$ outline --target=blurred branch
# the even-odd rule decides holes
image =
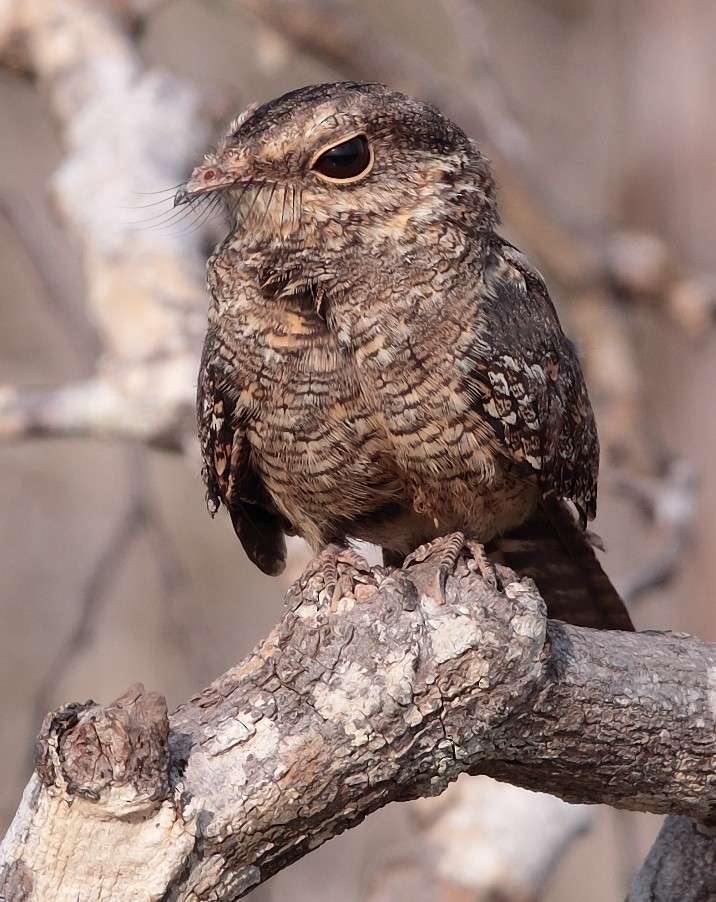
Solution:
[[[499,148],[504,148],[506,156],[517,165],[528,160],[530,151],[529,138],[511,110],[508,98],[502,87],[491,58],[487,24],[483,10],[474,0],[442,0],[442,5],[448,17],[458,52],[459,68],[458,84],[465,84],[475,97],[475,103],[479,103],[484,122],[494,136],[494,143]]]
[[[173,451],[182,450],[181,437],[188,434],[190,423],[193,438],[193,381],[188,381],[188,360],[168,358],[141,365],[137,363],[132,367],[117,367],[90,381],[46,389],[17,389],[0,385],[0,440],[17,440],[30,438],[91,436],[102,438],[128,438]],[[196,364],[192,358],[190,371],[193,377]]]
[[[206,118],[197,95],[177,80],[145,69],[135,50],[131,30],[154,3],[116,0],[27,0],[0,5],[0,64],[15,72],[37,75],[48,95],[69,151],[55,182],[61,213],[77,238],[85,264],[88,312],[105,348],[96,377],[82,384],[30,390],[3,389],[0,393],[0,436],[10,439],[42,435],[100,435],[130,437],[177,451],[191,430],[196,350],[203,327],[203,262],[196,235],[178,237],[131,229],[116,213],[134,193],[177,183],[206,143]],[[526,143],[491,69],[480,12],[457,0],[445,0],[452,12],[464,61],[465,81],[461,85],[447,79],[377,29],[360,8],[343,3],[233,0],[294,41],[296,46],[357,77],[382,80],[433,100],[472,133],[487,136],[499,171],[506,215],[573,299],[579,332],[589,337],[590,371],[597,395],[610,406],[604,445],[630,442],[638,432],[640,382],[617,300],[627,297],[660,305],[696,335],[711,325],[716,294],[704,279],[684,279],[664,244],[648,235],[619,233],[585,239],[577,236],[604,234],[601,228],[569,230],[535,187]],[[666,520],[664,549],[644,573],[636,574],[630,591],[637,594],[670,569],[683,548],[688,519]],[[449,858],[449,818],[446,811],[440,847]],[[216,837],[201,832],[202,849],[216,850]],[[585,4],[551,0],[548,5],[581,9]]]
[[[461,777],[437,798],[421,799],[411,803],[413,818],[421,828],[417,836],[409,836],[388,852],[387,858],[371,881],[367,902],[457,902],[493,902],[497,898],[536,902],[567,847],[590,826],[595,809],[580,805],[570,805],[550,795],[525,790],[483,777]]]
[[[647,857],[635,876],[625,902],[655,902],[673,900],[680,902],[696,902],[716,898],[716,844],[713,831],[685,817],[669,816],[665,820],[661,830]]]
[[[97,558],[82,596],[80,608],[70,632],[49,661],[43,661],[45,672],[38,682],[34,697],[32,723],[34,727],[43,718],[49,707],[53,689],[59,684],[80,653],[91,641],[103,600],[106,596],[109,585],[121,567],[142,523],[142,510],[133,504],[116,525],[105,547]]]
[[[145,440],[165,427],[151,428],[153,418],[175,430],[192,418],[195,361],[203,325],[203,260],[196,235],[162,235],[152,230],[132,230],[117,212],[135,192],[178,183],[206,143],[207,110],[197,95],[177,79],[144,69],[130,34],[138,16],[155,3],[114,0],[25,0],[6,6],[1,35],[23,35],[33,69],[48,92],[69,151],[55,181],[61,212],[80,241],[85,265],[88,312],[105,349],[96,380],[82,389],[91,397],[105,397],[96,409],[101,416],[115,407],[117,415],[83,422],[43,416],[47,431],[107,434],[108,419],[114,434]],[[354,77],[387,81],[399,88],[432,100],[472,133],[486,138],[500,178],[502,204],[506,217],[571,300],[571,313],[576,336],[583,338],[586,362],[593,395],[602,412],[602,445],[611,455],[637,462],[641,470],[653,469],[653,456],[640,427],[641,383],[619,301],[622,297],[648,298],[665,307],[693,332],[711,322],[716,294],[706,280],[685,279],[662,242],[632,233],[608,233],[600,226],[567,227],[538,189],[524,135],[512,114],[490,63],[482,15],[468,0],[444,0],[463,59],[464,79],[447,78],[382,30],[358,5],[333,0],[224,0],[225,5],[246,10],[301,49]],[[40,405],[37,394],[21,397],[6,391],[7,408],[0,405],[0,420],[17,422],[17,410]],[[164,445],[179,448],[184,437],[176,432]],[[60,389],[60,400],[77,395],[76,386]],[[148,371],[158,371],[157,389],[149,388]],[[161,394],[174,378],[181,390]],[[27,434],[6,427],[0,431],[7,437]],[[132,405],[136,405],[138,426],[131,423]]]
[[[22,392],[7,388],[0,392],[0,434],[9,439],[34,434],[110,434],[161,442],[170,447],[180,447],[187,424],[192,421],[196,363],[204,326],[203,256],[198,234],[173,234],[134,226],[138,194],[167,188],[166,203],[206,144],[210,111],[195,88],[173,76],[143,66],[131,33],[140,11],[148,11],[156,3],[113,0],[24,0],[4,8],[5,34],[22,35],[32,70],[47,93],[67,150],[53,183],[60,214],[79,243],[85,271],[87,313],[104,349],[95,378],[85,384]]]
[[[613,484],[624,496],[632,498],[637,506],[643,510],[652,526],[646,543],[651,547],[648,561],[614,583],[626,604],[632,604],[649,591],[665,586],[675,575],[691,542],[697,510],[697,479],[692,465],[687,460],[676,460],[671,463],[663,476],[659,477],[617,471],[611,474]]]
[[[23,0],[0,0],[0,67],[17,76],[28,77],[32,75],[32,66],[28,53],[22,25],[22,6]]]
[[[605,251],[608,263],[608,270],[620,294],[633,302],[659,306],[667,312],[672,318],[691,338],[698,339],[703,337],[704,333],[713,329],[716,322],[716,276],[684,276],[664,241],[655,235],[627,230],[616,230],[609,236]]]
[[[27,45],[27,27],[35,12],[32,7],[33,0],[0,0],[0,67],[20,76],[32,77],[36,74],[35,65]],[[107,15],[118,22],[122,28],[130,30],[141,24],[143,18],[162,5],[166,4],[169,0],[93,0],[93,4],[97,12]]]
[[[484,24],[478,10],[470,12],[466,0],[443,0],[456,24],[464,58],[469,42],[476,43],[472,65],[465,68],[464,78],[458,81],[438,71],[378,26],[358,4],[337,0],[222,0],[224,6],[243,9],[291,41],[298,50],[312,55],[346,75],[368,81],[381,80],[396,88],[432,101],[470,133],[488,144],[487,152],[498,170],[503,210],[511,224],[529,243],[544,265],[567,290],[580,290],[608,280],[619,282],[620,268],[612,266],[615,247],[607,249],[600,237],[605,231],[589,222],[577,229],[564,224],[560,214],[540,191],[521,128],[506,111],[507,103],[484,48]],[[679,269],[667,254],[667,260],[673,265],[667,281],[652,280],[651,290],[659,294]],[[592,238],[580,237],[591,232]]]
[[[171,540],[151,501],[147,475],[146,448],[134,442],[124,448],[128,505],[114,526],[105,546],[92,566],[74,621],[67,636],[49,661],[43,661],[44,675],[39,681],[34,695],[33,728],[41,721],[56,696],[56,688],[76,661],[82,650],[88,647],[92,639],[102,607],[116,579],[126,569],[127,557],[136,542],[145,542],[150,545],[164,594],[166,612],[163,631],[172,645],[183,652],[187,668],[193,659],[192,638],[202,630],[198,616],[188,629],[178,618],[173,606],[190,585],[189,577],[178,555],[174,553]]]
[[[38,213],[31,209],[23,198],[13,194],[0,199],[0,215],[6,222],[11,231],[16,246],[27,259],[28,269],[37,279],[41,293],[53,315],[58,329],[62,329],[76,356],[92,368],[100,350],[97,337],[80,305],[71,300],[58,284],[58,274],[50,269],[44,249],[37,243],[35,218]]]
[[[136,686],[110,706],[72,704],[47,717],[38,741],[38,768],[0,852],[0,892],[23,900],[92,898],[98,900],[235,898],[388,802],[438,794],[461,773],[483,774],[580,802],[604,802],[623,808],[679,813],[710,822],[715,810],[716,715],[709,676],[716,666],[716,648],[687,637],[594,631],[545,620],[544,606],[532,583],[500,567],[501,591],[486,584],[472,561],[461,560],[446,586],[447,603],[435,599],[437,562],[430,558],[400,571],[352,570],[340,563],[342,596],[326,592],[320,571],[309,574],[289,592],[284,618],[255,653],[177,711],[167,724],[164,700]]]
[[[497,87],[494,83],[482,84],[483,77],[492,78],[492,68],[484,65],[471,65],[471,79],[463,83],[441,73],[378,26],[360,6],[340,0],[222,0],[222,5],[245,10],[289,40],[300,51],[314,56],[348,76],[367,81],[383,81],[398,89],[432,101],[469,131],[491,144],[493,160],[528,163],[524,156],[525,138],[515,121],[503,128],[504,105],[493,101]],[[480,28],[479,22],[471,18],[470,29]],[[500,110],[500,119],[493,119],[496,110]],[[531,204],[531,198],[525,196],[524,201]],[[483,97],[489,98],[483,108]]]

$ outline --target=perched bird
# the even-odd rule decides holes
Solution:
[[[280,574],[286,559],[285,533],[302,535],[316,552],[354,537],[382,545],[386,561],[394,564],[431,539],[453,559],[462,542],[461,532],[536,581],[553,616],[583,625],[631,629],[630,617],[594,555],[586,525],[596,511],[599,448],[595,422],[575,350],[564,335],[541,276],[518,250],[499,236],[495,185],[490,166],[474,142],[434,107],[380,85],[346,82],[303,87],[264,105],[249,107],[232,125],[216,151],[207,154],[175,201],[180,204],[209,197],[224,203],[230,232],[208,261],[209,322],[199,378],[198,417],[208,501],[212,514],[223,504],[250,559],[266,573]]]

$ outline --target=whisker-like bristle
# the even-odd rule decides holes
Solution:
[[[227,211],[230,224],[235,221],[240,210],[245,195],[250,185],[247,181],[241,188],[239,195],[235,201]]]
[[[264,212],[262,219],[262,223],[267,219],[273,200],[276,191],[277,185],[275,181],[271,186],[270,191],[266,200]]]
[[[221,205],[222,199],[219,195],[214,195],[204,207],[204,209],[200,214],[196,225],[199,227],[203,226],[211,220],[216,214]]]
[[[285,184],[283,187],[283,194],[281,208],[281,214],[280,219],[282,230],[284,225],[285,220],[285,216],[287,197],[287,187]]]
[[[172,194],[147,203],[139,204],[118,205],[117,209],[134,210],[149,209],[155,207],[171,203],[176,192],[173,192]]]
[[[135,220],[131,223],[135,225],[145,225],[149,227],[154,223],[159,225],[169,217],[168,221],[176,215],[185,215],[189,212],[188,205],[185,207],[167,207],[154,215]],[[130,208],[119,208],[122,209],[132,209]]]
[[[129,223],[138,229],[151,229],[165,231],[187,220],[190,228],[199,228],[207,219],[207,207],[210,212],[214,209],[219,198],[206,196],[192,199],[180,207],[173,207],[148,218]],[[180,234],[180,232],[167,232],[171,235]],[[181,233],[188,230],[184,229]]]
[[[258,199],[262,192],[265,186],[265,182],[255,182],[250,184],[255,190],[248,210],[245,215],[245,218],[248,219],[253,211]]]
[[[165,194],[174,194],[181,188],[185,186],[185,182],[181,182],[175,185],[153,191],[144,191],[130,190],[128,193],[141,196],[155,196]]]

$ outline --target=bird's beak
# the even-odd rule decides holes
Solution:
[[[234,172],[230,175],[220,166],[213,162],[205,161],[195,168],[187,182],[175,195],[174,202],[174,207],[187,203],[196,198],[236,185],[237,181]]]
[[[189,194],[185,185],[175,193],[174,201],[173,206],[175,208],[188,202],[189,198]]]

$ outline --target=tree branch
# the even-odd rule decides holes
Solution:
[[[0,390],[0,436],[9,439],[42,435],[126,436],[174,450],[181,448],[192,415],[196,351],[203,325],[202,258],[196,236],[159,235],[150,229],[136,230],[118,212],[139,192],[175,184],[206,143],[206,114],[197,92],[166,74],[146,69],[138,53],[131,30],[154,0],[9,0],[0,11],[0,66],[37,76],[48,96],[68,152],[55,183],[60,212],[78,240],[85,266],[88,313],[105,349],[95,379],[47,390]],[[482,22],[462,1],[445,3],[460,20],[466,80],[458,85],[376,30],[358,6],[327,0],[232,0],[290,37],[297,46],[365,79],[381,79],[434,100],[471,132],[492,141],[508,218],[573,298],[582,334],[600,335],[590,343],[607,356],[590,367],[596,394],[611,401],[602,435],[610,449],[638,434],[640,384],[616,295],[660,304],[696,335],[710,327],[716,293],[706,279],[684,279],[665,245],[652,236],[596,229],[568,230],[535,188],[523,137],[496,82],[482,43]],[[99,870],[111,887],[116,873],[140,874],[139,854],[122,861],[112,846],[122,841],[115,815],[127,803],[126,786],[112,769],[114,784],[100,789],[97,802],[66,784],[56,817],[79,816],[75,846],[109,851],[83,863],[74,857],[50,898],[82,884],[91,898]],[[182,781],[167,783],[165,799],[155,812],[156,799],[140,803],[140,819],[156,812],[160,825],[173,824],[162,865],[146,857],[144,878],[130,885],[129,899],[165,882],[188,889],[183,877],[206,859],[215,863],[215,836],[203,829],[212,809],[198,785],[190,780],[201,817],[176,796]],[[280,847],[271,862],[231,844],[228,812],[218,848],[230,850],[229,870],[246,861],[261,867],[260,880],[295,855],[349,824],[337,818],[302,845],[288,833],[276,833]],[[31,834],[36,836],[39,861],[63,861],[65,820],[48,821],[46,836],[38,829],[37,810],[29,806],[15,821],[16,836],[26,812],[28,834],[20,843],[22,862],[33,861]],[[540,755],[531,772],[517,752],[514,760],[496,761],[486,753],[467,769],[499,774],[527,786],[542,785]],[[27,877],[36,888],[46,876],[42,866],[13,865],[4,877],[9,899],[24,898]],[[549,735],[545,726],[527,718],[522,728],[548,758],[569,737]],[[618,669],[601,675],[618,682],[635,667],[627,652],[613,659],[603,636],[589,639]],[[659,553],[653,566],[637,574],[635,593],[662,577],[672,560]],[[669,794],[657,800],[650,794],[662,791],[648,779],[645,807],[659,801],[664,810],[681,810]],[[542,654],[561,656],[559,641],[572,642],[570,629],[560,635],[558,624]],[[116,713],[93,706],[85,716],[116,730]],[[565,696],[573,714],[593,687],[586,683]],[[54,770],[44,772],[51,786],[31,788],[33,802],[53,796]],[[398,779],[390,775],[374,807],[390,800]],[[685,532],[673,530],[664,539],[673,545],[674,559],[683,546]],[[131,815],[126,838],[146,843],[151,831],[140,836]],[[140,694],[118,706],[136,713],[147,699]],[[358,818],[371,808],[362,797],[350,797]],[[678,768],[673,754],[655,743],[668,768]],[[212,710],[207,708],[207,727],[222,736],[226,725],[211,724]],[[119,807],[113,809],[110,788],[123,787]],[[303,729],[310,729],[309,710],[295,714]],[[240,679],[230,692],[248,706]],[[520,704],[535,705],[530,691],[507,718],[512,723]],[[358,680],[345,704],[353,704],[362,691]],[[641,711],[645,721],[668,702],[658,696],[656,711]],[[426,712],[425,729],[434,733],[433,712]],[[548,705],[566,703],[552,688]],[[86,884],[71,869],[86,865]],[[493,744],[507,742],[495,724]],[[698,737],[689,734],[683,741],[698,750]],[[313,825],[323,824],[324,809],[318,809]],[[77,741],[72,729],[64,734],[72,747]],[[286,790],[303,791],[303,785],[287,782]],[[596,699],[610,717],[607,697]],[[551,775],[556,793],[563,773]],[[250,882],[256,875],[250,868],[242,872]],[[85,735],[83,754],[94,747]],[[115,749],[107,760],[123,760]],[[677,781],[676,795],[687,789]],[[699,700],[705,684],[697,681]],[[465,51],[477,45],[476,57]]]
[[[156,697],[137,688],[108,708],[75,704],[47,718],[39,742],[39,767],[2,849],[5,885],[21,879],[31,888],[24,899],[83,899],[92,885],[95,899],[162,899],[170,889],[176,900],[233,899],[388,802],[438,794],[461,773],[482,773],[579,802],[605,802],[619,807],[687,815],[709,823],[716,804],[716,707],[713,703],[716,648],[687,637],[656,633],[624,634],[579,629],[545,619],[544,606],[532,583],[501,567],[502,591],[486,585],[471,561],[461,561],[447,585],[447,604],[435,600],[435,562],[430,559],[401,571],[344,571],[344,594],[331,604],[316,573],[291,589],[282,621],[255,653],[173,714],[167,739],[162,706]]]

